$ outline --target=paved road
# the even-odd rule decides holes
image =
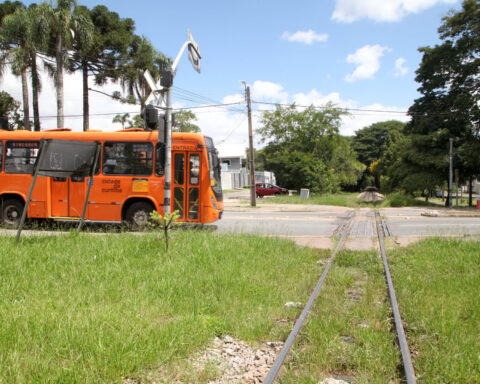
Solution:
[[[476,235],[480,234],[480,216],[472,217],[429,217],[421,216],[421,209],[413,212],[405,211],[404,213],[400,212],[389,212],[381,211],[381,214],[387,217],[387,221],[392,231],[392,236],[438,236],[461,235]]]
[[[289,236],[324,236],[328,237],[332,236],[337,228],[344,220],[346,215],[342,213],[324,212],[282,212],[262,211],[259,209],[253,209],[248,211],[225,211],[222,220],[216,223],[218,232],[223,233],[229,232],[240,233],[248,233]]]
[[[248,205],[241,204],[239,199],[248,196],[248,191],[238,194],[233,198],[226,197],[225,211],[222,220],[216,223],[217,231],[221,233],[231,232],[236,233],[251,233],[282,236],[327,237],[332,237],[346,219],[353,209],[340,207],[313,206],[296,206],[268,205],[268,199],[263,199],[257,208],[249,208]],[[380,210],[380,214],[385,217],[393,236],[403,237],[416,236],[476,235],[480,235],[480,215],[473,217],[449,217],[444,215],[456,214],[456,211],[439,210],[440,217],[427,217],[421,215],[427,211],[423,208],[389,208]],[[376,236],[373,219],[373,214],[371,210],[362,208],[351,232],[351,237],[371,237]],[[479,212],[469,212],[470,215]]]

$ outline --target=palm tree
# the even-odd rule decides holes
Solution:
[[[74,10],[77,4],[76,0],[57,0],[55,8],[50,7],[50,32],[54,40],[53,43],[54,47],[55,63],[54,77],[57,94],[57,127],[64,127],[64,80],[63,75],[65,64],[68,60],[68,54],[67,50],[70,46],[75,35],[79,35],[82,39],[91,40],[92,36],[92,22],[83,15],[74,14]]]
[[[144,109],[146,99],[150,90],[143,75],[147,68],[156,81],[162,72],[169,67],[171,63],[170,59],[157,51],[154,48],[147,38],[135,35],[128,51],[128,54],[122,64],[122,74],[120,80],[122,88],[127,91],[128,97],[136,100],[141,106],[140,110]]]
[[[3,18],[0,33],[0,39],[2,42],[2,47],[6,49],[5,53],[1,55],[2,67],[7,61],[11,65],[12,73],[17,76],[21,76],[23,102],[24,122],[23,121],[24,129],[30,130],[29,109],[27,70],[29,66],[28,37],[28,23],[26,19],[26,10],[23,8],[17,8],[15,12],[6,16]]]
[[[122,125],[122,129],[125,129],[125,125],[128,121],[129,115],[130,117],[129,113],[127,113],[123,114],[115,115],[112,121],[114,123],[121,123]]]
[[[32,94],[34,121],[34,131],[40,131],[39,102],[39,93],[41,90],[41,86],[40,77],[38,71],[37,58],[39,51],[46,51],[46,44],[48,40],[49,26],[49,6],[45,3],[38,5],[32,5],[28,10],[27,17],[29,29],[28,37],[30,49],[30,63],[32,82]]]

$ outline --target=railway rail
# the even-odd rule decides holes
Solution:
[[[356,212],[349,216],[339,228],[340,239],[327,264],[314,290],[296,322],[273,366],[267,376],[264,382],[266,384],[273,384],[277,377],[283,364],[301,329],[324,283],[337,254],[340,251],[348,237],[366,237],[370,234],[373,238],[375,228],[378,240],[380,252],[383,262],[385,275],[396,329],[398,344],[401,353],[406,383],[409,384],[416,384],[415,374],[405,334],[403,327],[399,309],[383,242],[383,237],[387,237],[391,236],[391,231],[388,223],[380,218],[378,211],[374,207],[373,214],[375,224],[374,225],[368,220],[363,221],[356,220]]]

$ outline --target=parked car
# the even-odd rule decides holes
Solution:
[[[286,194],[288,191],[287,189],[280,187],[274,184],[268,183],[256,183],[256,196],[262,198],[263,196],[274,195]]]

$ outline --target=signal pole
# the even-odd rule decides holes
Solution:
[[[165,127],[166,131],[165,140],[165,171],[164,194],[164,214],[171,214],[171,160],[172,138],[172,100],[171,89],[178,65],[179,61],[185,50],[188,46],[188,57],[195,71],[200,72],[200,64],[201,60],[200,49],[197,43],[194,39],[189,29],[188,32],[188,39],[183,45],[177,55],[170,69],[161,74],[161,78],[159,82],[155,82],[148,71],[145,71],[144,76],[152,91],[145,103],[156,101],[157,107],[164,104],[166,122]],[[166,100],[162,100],[165,93]],[[157,96],[158,92],[162,96]],[[160,132],[159,134],[159,142],[160,140]]]
[[[246,89],[246,93],[248,116],[249,138],[249,154],[250,176],[250,203],[252,207],[256,207],[256,198],[255,175],[254,157],[253,136],[251,110],[250,87],[245,84],[247,83],[243,81]]]

